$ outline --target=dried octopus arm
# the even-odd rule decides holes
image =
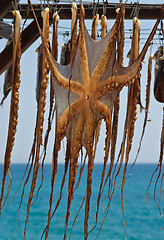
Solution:
[[[73,2],[72,5],[71,12],[72,10],[72,15],[71,30],[71,58],[72,60],[76,52],[77,44],[77,16],[78,12],[77,10],[77,6],[75,2]]]
[[[107,19],[105,15],[102,15],[101,18],[101,24],[100,22],[101,28],[101,39],[105,37],[107,32],[107,26],[108,24]]]
[[[111,113],[109,109],[102,103],[98,101],[96,104],[96,108],[98,112],[100,107],[101,111],[101,115],[102,113],[106,123],[106,130],[105,147],[105,152],[104,161],[103,170],[101,175],[101,179],[99,191],[97,199],[97,203],[96,218],[96,222],[94,226],[91,230],[90,232],[95,228],[97,224],[99,208],[100,200],[102,195],[102,191],[103,185],[105,174],[107,164],[109,156],[110,145],[111,133]]]
[[[88,59],[86,49],[86,44],[84,36],[84,18],[85,14],[83,6],[81,4],[80,13],[80,26],[79,37],[80,51],[80,55],[81,69],[81,73],[83,81],[85,91],[86,89],[87,91],[88,86],[90,82],[89,76]]]
[[[96,14],[93,18],[92,22],[92,26],[91,37],[92,39],[96,40],[97,36],[97,27],[99,23],[99,14]]]
[[[78,114],[80,110],[80,104],[81,104],[78,99],[77,101],[71,104],[62,114],[58,120],[57,123],[55,137],[55,142],[53,154],[52,167],[51,187],[51,191],[49,205],[48,217],[46,229],[46,238],[47,240],[49,228],[51,217],[51,211],[52,207],[53,195],[55,180],[56,173],[57,169],[57,165],[58,153],[59,152],[62,139],[66,136],[66,131],[69,123],[72,121],[76,114]]]
[[[14,30],[13,51],[13,59],[12,80],[12,92],[11,96],[10,115],[9,122],[8,135],[6,148],[4,162],[4,168],[2,181],[2,185],[0,201],[0,209],[1,211],[4,192],[6,176],[8,171],[10,175],[10,181],[8,189],[6,199],[8,195],[10,190],[10,189],[12,177],[11,176],[10,170],[11,154],[14,144],[16,129],[18,121],[18,112],[19,96],[20,76],[20,59],[21,55],[20,36],[20,30],[21,16],[19,12],[20,11],[13,11],[14,19],[15,17],[14,26]]]
[[[118,46],[117,52],[118,50],[118,64],[119,62],[120,66],[123,66],[123,58],[124,42],[124,23],[125,13],[125,9],[123,5],[121,3],[120,5],[121,11],[117,9],[116,11],[120,11],[121,13],[120,19],[118,27],[118,34],[117,38]]]
[[[44,116],[46,101],[46,92],[48,81],[48,64],[44,48],[43,49],[43,54],[42,71],[42,77],[40,86],[39,105],[38,103],[37,121],[36,123],[37,129],[36,128],[37,133],[36,152],[34,163],[34,167],[32,180],[30,192],[27,207],[27,211],[25,224],[24,231],[24,237],[26,240],[26,233],[29,214],[30,209],[34,191],[36,186],[36,182],[39,166],[39,161],[40,147],[42,143],[43,124],[44,120]],[[45,39],[47,45],[48,45],[49,29],[49,9],[47,8],[41,12],[43,19],[43,35]]]
[[[129,63],[130,65],[138,58],[139,52],[139,45],[140,31],[140,27],[141,23],[135,16],[133,19],[133,23],[132,38],[131,48],[130,55],[130,59]]]
[[[94,161],[93,154],[93,148],[94,136],[95,126],[93,113],[91,108],[89,108],[86,113],[88,116],[86,119],[86,132],[85,139],[86,149],[88,157],[88,166],[87,183],[87,192],[85,208],[84,228],[84,239],[86,240],[88,237],[88,224],[90,205],[90,201],[92,190],[92,177]]]
[[[119,105],[120,101],[119,96],[118,96],[115,102],[114,106],[114,110],[112,126],[111,143],[110,161],[110,167],[106,178],[104,183],[104,187],[106,185],[108,178],[109,180],[109,189],[110,191],[111,181],[111,174],[114,164],[115,154],[116,142],[117,138],[118,124]]]
[[[51,75],[50,82],[50,104],[48,120],[48,125],[44,140],[44,146],[42,162],[42,178],[41,183],[37,191],[37,197],[35,201],[37,200],[39,191],[41,189],[43,182],[44,175],[43,173],[44,163],[47,151],[47,146],[48,142],[49,134],[51,130],[51,126],[54,116],[55,107],[54,106],[54,93],[53,82],[52,77]],[[53,15],[53,25],[52,42],[52,55],[57,62],[58,52],[58,27],[59,17],[56,11]],[[52,108],[54,107],[54,109]]]
[[[107,25],[108,25],[106,16],[104,15],[102,15],[101,18],[101,39],[102,39],[106,36],[107,30]],[[99,139],[100,134],[100,130],[102,121],[100,120],[99,119],[98,124],[96,130],[95,139],[94,150],[93,157],[95,158],[97,148],[97,144]]]
[[[83,113],[81,111],[75,124],[75,126],[73,130],[73,140],[71,146],[70,166],[69,180],[68,187],[68,196],[67,207],[67,211],[65,221],[65,228],[64,239],[66,239],[66,234],[70,212],[71,203],[73,198],[75,181],[76,181],[76,177],[78,165],[78,160],[79,152],[81,148],[82,142],[82,134],[84,130],[85,118]]]
[[[123,221],[125,229],[125,236],[126,234],[126,228],[124,214],[123,194],[124,187],[126,179],[126,175],[127,167],[129,159],[129,155],[131,150],[133,137],[134,135],[134,125],[136,120],[137,108],[137,97],[139,93],[139,90],[138,77],[130,84],[128,94],[127,116],[127,122],[126,120],[127,128],[127,136],[126,143],[127,141],[126,148],[126,156],[124,169],[123,173],[123,177],[121,187],[121,195],[122,205]],[[139,49],[140,29],[140,21],[136,18],[134,18],[133,21],[133,26],[132,39],[131,50],[130,61],[131,65],[138,57],[139,53]],[[124,142],[123,145],[125,144]]]
[[[52,54],[53,58],[57,61],[58,55],[58,30],[59,16],[57,12],[57,10],[53,15],[53,28],[52,43]]]

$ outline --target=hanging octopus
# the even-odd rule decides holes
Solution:
[[[93,27],[93,34],[91,38],[85,26],[85,12],[83,6],[80,6],[79,25],[79,35],[77,38],[77,7],[72,19],[71,38],[71,44],[70,63],[64,66],[57,62],[57,29],[58,21],[56,17],[54,19],[54,39],[55,44],[51,53],[49,49],[49,9],[47,8],[42,12],[43,22],[43,33],[40,28],[34,11],[32,7],[34,15],[42,40],[43,47],[42,52],[43,58],[39,97],[36,124],[33,143],[28,163],[31,163],[27,176],[24,183],[19,210],[22,203],[25,188],[33,168],[32,181],[27,206],[26,218],[24,230],[24,239],[26,239],[26,233],[30,210],[31,205],[34,203],[33,198],[37,180],[40,156],[40,149],[43,142],[43,126],[46,101],[46,91],[48,80],[48,69],[50,68],[52,77],[51,82],[52,97],[55,93],[55,104],[56,124],[54,145],[52,163],[51,188],[47,223],[41,238],[45,235],[45,239],[47,239],[51,220],[59,206],[62,196],[62,192],[67,171],[69,171],[67,206],[65,221],[64,239],[66,239],[71,207],[75,192],[81,178],[77,179],[77,174],[79,154],[84,150],[87,154],[84,158],[84,164],[87,157],[88,162],[87,169],[87,182],[85,194],[83,201],[75,218],[74,223],[81,208],[85,203],[84,228],[84,240],[88,239],[89,233],[96,227],[98,217],[100,200],[105,186],[108,182],[109,201],[105,211],[105,218],[108,213],[110,205],[115,189],[117,177],[123,164],[123,160],[125,156],[125,163],[121,187],[121,193],[123,220],[126,234],[126,229],[124,216],[123,193],[126,177],[127,166],[132,145],[134,132],[134,127],[136,119],[137,99],[139,92],[138,80],[142,66],[142,62],[144,58],[150,43],[157,29],[160,19],[158,19],[151,33],[140,54],[139,53],[139,37],[140,25],[138,19],[134,20],[131,53],[129,66],[123,68],[124,28],[124,21],[125,11],[124,6],[120,4],[120,8],[116,10],[116,19],[110,31],[106,34],[107,30],[107,24],[105,16],[101,18],[101,40],[96,40],[97,22]],[[103,169],[101,175],[99,192],[96,201],[97,208],[96,213],[96,222],[94,227],[90,229],[89,223],[91,203],[92,187],[92,178],[96,148],[99,138],[100,127],[102,121],[104,121],[106,130]],[[117,139],[117,131],[119,108],[119,95],[124,86],[128,86],[128,95],[127,110],[122,141],[119,154],[115,163],[115,151]],[[60,190],[60,196],[56,203],[54,211],[52,208],[56,175],[58,171],[59,156],[62,140],[66,137],[65,169]],[[3,197],[6,175],[10,170],[10,157],[5,162],[1,198],[1,207]],[[110,156],[110,166],[108,172],[106,166]],[[46,151],[47,138],[44,143],[44,150]],[[7,146],[7,153],[12,151]],[[105,219],[102,222],[101,228]],[[107,174],[105,179],[106,170]]]
[[[20,78],[20,59],[21,55],[20,36],[20,30],[21,16],[19,12],[20,11],[13,11],[14,19],[14,23],[13,44],[13,52],[12,73],[12,88],[10,110],[10,116],[9,121],[8,134],[6,148],[4,160],[4,168],[2,182],[2,186],[0,200],[0,212],[5,202],[9,193],[11,185],[12,177],[10,170],[11,154],[13,149],[18,121],[19,96]],[[4,202],[3,204],[3,199],[5,187],[5,182],[7,174],[8,172],[10,176],[10,181],[8,187],[7,194]]]
[[[123,208],[123,191],[125,182],[127,165],[131,148],[134,131],[134,124],[136,116],[136,97],[131,94],[131,91],[138,93],[138,84],[135,83],[138,78],[146,51],[156,31],[159,21],[157,21],[144,47],[139,56],[137,51],[132,59],[131,65],[126,68],[122,66],[123,55],[124,33],[123,29],[124,23],[124,7],[121,5],[119,10],[117,10],[117,16],[114,25],[109,33],[102,40],[96,41],[92,40],[89,36],[84,23],[84,19],[85,13],[82,5],[80,10],[79,35],[76,53],[70,64],[62,68],[63,67],[53,60],[49,51],[43,37],[42,39],[50,66],[52,74],[54,75],[54,84],[56,104],[56,124],[55,141],[52,164],[52,174],[51,185],[50,204],[47,225],[44,232],[47,240],[49,227],[51,216],[51,212],[55,179],[57,171],[58,159],[58,153],[60,149],[62,138],[67,137],[67,145],[65,161],[69,162],[69,174],[68,191],[67,210],[65,220],[65,226],[64,239],[66,239],[68,222],[69,220],[71,203],[74,196],[74,192],[78,165],[78,156],[82,148],[85,148],[88,158],[88,165],[87,182],[85,204],[84,231],[84,239],[88,239],[89,229],[88,223],[90,206],[90,200],[92,192],[92,176],[94,161],[94,154],[93,154],[95,135],[98,126],[98,122],[104,118],[106,125],[106,131],[104,165],[107,161],[111,145],[111,153],[114,151],[115,136],[110,136],[116,133],[114,120],[117,121],[117,113],[113,119],[113,129],[111,126],[114,106],[118,106],[117,100],[120,92],[124,86],[131,84],[130,97],[135,104],[131,104],[126,111],[128,111],[121,150],[119,167],[115,176],[115,182],[121,168],[123,162],[125,141],[127,141],[126,152],[126,161],[122,183],[121,191],[122,201],[122,210]],[[101,182],[104,182],[104,174],[102,174]],[[114,189],[110,197],[109,204],[113,195]],[[108,179],[110,179],[111,169],[108,175]],[[100,192],[97,202],[102,195]],[[111,137],[113,140],[113,146],[111,143]]]

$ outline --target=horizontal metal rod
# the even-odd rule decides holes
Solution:
[[[135,4],[124,4],[125,8],[125,18],[128,19],[132,19],[134,16],[135,9],[137,10],[139,19],[157,19],[161,14],[161,9],[164,5],[160,4],[139,4],[133,3]],[[115,19],[116,15],[115,11],[118,6],[119,8],[119,3],[105,3],[104,5],[101,3],[97,3],[96,6],[96,12],[97,12],[101,15],[105,13],[106,17],[109,19]],[[60,10],[60,19],[71,19],[71,4],[50,4],[50,8],[53,9]],[[20,4],[20,11],[23,19],[24,18],[33,19],[33,15],[31,9],[28,16],[27,18],[27,14],[28,4]],[[92,19],[93,17],[93,12],[94,4],[83,4],[85,11],[85,18],[88,19]],[[41,8],[41,4],[33,4],[33,7],[35,11],[37,17],[40,17]],[[12,16],[12,12],[11,14],[12,9],[10,9],[10,11],[3,17],[11,20]],[[79,9],[79,4],[78,7]]]

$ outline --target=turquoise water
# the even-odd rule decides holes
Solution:
[[[149,211],[146,205],[146,190],[152,173],[156,166],[157,165],[140,165],[138,164],[134,166],[131,176],[127,179],[124,192],[124,197],[125,219],[127,231],[127,240],[164,240],[164,230],[159,229],[164,227],[164,217],[160,217],[158,209],[153,199],[153,185],[150,189],[148,197],[148,201],[151,211]],[[19,240],[23,239],[23,235],[26,212],[26,207],[30,185],[30,180],[26,188],[22,206],[19,213],[20,226],[16,233],[13,235],[18,225],[17,212],[19,206],[22,188],[22,185],[17,194],[11,200],[11,196],[15,193],[25,168],[25,165],[21,165],[12,165],[11,168],[13,179],[12,186],[9,198],[10,200],[5,207],[4,207],[0,216],[0,240],[7,240],[14,239]],[[44,172],[44,181],[37,200],[31,208],[30,213],[27,232],[27,239],[32,240],[36,240],[40,239],[47,220],[47,215],[49,204],[51,173],[51,165],[45,165]],[[121,174],[117,181],[117,185],[115,193],[112,200],[109,213],[104,223],[100,233],[97,239],[103,239],[120,240],[125,239],[125,232],[123,222],[121,206],[120,190]],[[67,189],[68,175],[63,192],[62,200],[59,207],[52,220],[48,239],[53,239],[58,240],[63,239],[63,235],[65,222],[64,216],[65,216],[67,204]],[[85,194],[87,169],[85,167],[79,187],[75,192],[75,197],[72,201],[71,211],[67,234],[67,239],[69,239],[70,230],[75,216],[83,200]],[[91,202],[90,219],[89,224],[90,230],[94,225],[95,221],[94,214],[96,209],[94,206],[98,193],[101,173],[103,165],[97,163],[94,168],[93,177],[92,197]],[[84,215],[85,208],[83,207],[79,214],[73,230],[71,239],[75,240],[77,239],[81,240],[84,239],[84,233],[83,229]],[[100,206],[100,211],[98,224],[96,229],[92,232],[90,234],[88,239],[95,239],[98,232],[105,213],[104,211],[108,203],[107,189],[105,187]],[[58,200],[61,181],[63,175],[64,165],[58,165],[58,170],[55,185],[54,203]],[[161,200],[161,208],[164,213],[164,188],[163,190]],[[0,181],[2,176],[3,165],[0,165]],[[40,171],[36,190],[39,185],[41,178],[41,171]],[[36,193],[33,198],[36,199]],[[157,197],[159,193],[157,190]]]

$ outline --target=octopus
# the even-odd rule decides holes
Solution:
[[[40,29],[35,13],[31,4],[32,9],[42,40],[42,70],[38,100],[37,116],[33,142],[27,166],[31,165],[24,183],[21,199],[18,212],[22,204],[26,185],[32,172],[32,178],[30,191],[27,205],[26,218],[24,230],[24,239],[26,239],[27,226],[31,207],[37,199],[33,200],[34,193],[38,174],[41,146],[43,143],[43,129],[44,115],[46,103],[46,92],[48,81],[48,72],[49,68],[51,72],[50,83],[50,106],[48,122],[48,127],[44,141],[44,152],[42,162],[42,180],[43,182],[43,169],[49,133],[51,129],[51,125],[55,114],[55,135],[52,162],[51,189],[49,201],[49,207],[47,219],[47,223],[41,237],[47,239],[48,237],[51,220],[59,207],[65,182],[67,172],[69,171],[67,206],[65,217],[65,221],[64,240],[67,238],[67,232],[68,224],[71,212],[71,205],[74,198],[74,194],[79,184],[86,160],[88,161],[87,168],[87,182],[85,195],[73,223],[70,235],[78,215],[85,203],[84,228],[84,239],[87,240],[90,233],[96,228],[99,213],[100,201],[105,187],[108,183],[108,204],[105,210],[105,216],[100,227],[99,233],[109,211],[112,198],[115,191],[116,181],[122,167],[124,158],[125,162],[121,186],[121,196],[123,219],[125,230],[125,238],[127,238],[125,221],[124,216],[124,201],[123,194],[126,178],[127,167],[133,140],[137,110],[137,98],[139,94],[139,84],[140,72],[142,68],[142,62],[159,24],[160,17],[156,22],[142,50],[139,55],[140,21],[135,17],[133,21],[133,33],[129,66],[123,67],[124,31],[124,23],[125,9],[122,3],[116,11],[116,19],[111,29],[107,34],[107,21],[105,16],[101,16],[101,39],[96,41],[98,20],[98,14],[93,20],[91,37],[89,34],[85,25],[85,12],[82,4],[80,5],[79,24],[79,34],[77,37],[77,8],[75,3],[73,3],[72,10],[72,15],[70,61],[67,65],[62,65],[57,62],[58,52],[57,30],[59,19],[57,12],[53,16],[53,33],[52,52],[50,52],[49,45],[49,9],[47,8],[41,13],[43,18],[43,30]],[[96,201],[95,225],[90,229],[89,223],[92,191],[92,180],[95,156],[99,139],[101,124],[104,120],[106,132],[105,138],[104,159],[103,169],[101,175],[99,190]],[[121,91],[125,86],[128,86],[128,96],[126,116],[122,141],[117,159],[115,157],[117,140],[119,109],[120,100],[119,96]],[[60,189],[60,196],[56,203],[54,210],[52,209],[56,175],[57,175],[59,159],[59,152],[61,148],[61,143],[66,138],[66,148],[64,168],[64,172]],[[12,135],[12,140],[8,140],[12,147],[7,146],[6,150],[9,157],[5,157],[4,170],[0,205],[2,209],[2,203],[4,192],[6,174],[10,171],[10,157],[14,139],[11,129],[8,134]],[[83,155],[83,151],[86,153],[80,171],[79,179],[77,179],[77,170],[79,166],[79,155]],[[150,79],[148,71],[147,106],[148,109]],[[18,88],[13,98],[15,104],[15,95],[18,96]],[[110,164],[109,169],[106,168],[110,158]],[[7,195],[8,196],[11,184],[9,184]],[[15,65],[13,60],[13,68],[20,65]],[[12,74],[18,73],[14,69]],[[16,106],[14,112],[17,116]],[[38,195],[42,182],[37,192]],[[12,128],[15,130],[16,124]]]
[[[54,188],[58,162],[58,154],[61,147],[61,141],[66,137],[67,141],[65,163],[65,169],[61,189],[61,196],[63,186],[65,181],[65,177],[69,165],[69,172],[68,193],[67,208],[65,220],[65,226],[64,239],[66,239],[71,204],[74,194],[79,153],[83,147],[86,151],[88,159],[88,164],[87,183],[85,201],[84,234],[84,239],[88,239],[89,230],[88,223],[90,206],[90,202],[92,191],[92,177],[94,162],[94,150],[97,134],[96,134],[100,121],[104,120],[106,124],[106,131],[104,165],[101,179],[100,188],[97,200],[97,211],[96,215],[98,216],[99,204],[102,192],[103,185],[109,180],[110,185],[111,172],[114,165],[114,154],[115,150],[117,126],[119,102],[119,94],[124,86],[131,85],[129,91],[129,101],[131,101],[127,106],[127,114],[123,139],[119,157],[118,158],[119,166],[115,176],[113,191],[110,197],[109,204],[113,195],[116,179],[120,171],[123,162],[125,143],[127,140],[126,149],[126,159],[121,189],[123,217],[124,216],[123,199],[123,192],[126,176],[126,171],[134,133],[134,125],[136,117],[136,109],[138,90],[138,82],[134,79],[138,79],[144,57],[159,23],[158,19],[145,45],[140,54],[138,54],[138,47],[134,53],[132,48],[131,64],[127,67],[122,66],[123,55],[124,15],[124,8],[121,4],[117,12],[116,20],[112,28],[108,34],[99,41],[93,40],[89,35],[84,22],[85,14],[83,6],[81,4],[80,13],[78,44],[76,50],[76,54],[68,65],[62,66],[55,61],[52,56],[47,47],[43,37],[42,38],[47,58],[49,62],[52,75],[54,76],[53,81],[55,92],[56,116],[56,123],[55,140],[52,163],[51,193],[50,196],[47,225],[44,231],[47,240],[50,221],[60,203],[61,197],[57,203],[54,211],[51,216]],[[110,150],[112,156],[112,160],[107,178],[104,184],[104,179],[106,167]],[[136,34],[136,40],[138,35]]]

